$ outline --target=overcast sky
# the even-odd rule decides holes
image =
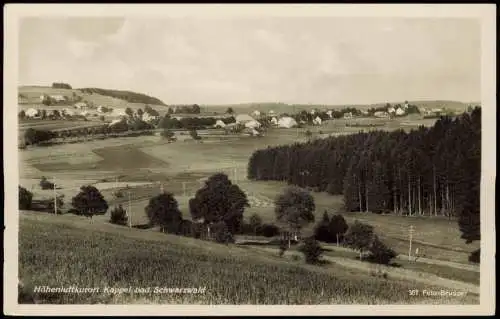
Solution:
[[[474,20],[458,19],[316,18],[282,18],[228,19],[175,18],[159,19],[85,18],[25,18],[20,25],[19,78],[21,85],[49,85],[53,82],[66,82],[75,87],[98,87],[131,90],[161,98],[166,104],[183,103],[216,104],[222,103],[267,102],[338,104],[432,99],[470,101],[480,101],[480,25]]]

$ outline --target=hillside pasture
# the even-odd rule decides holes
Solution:
[[[20,222],[19,255],[19,277],[28,288],[40,285],[56,287],[75,285],[81,287],[99,287],[102,292],[87,294],[35,294],[36,299],[42,303],[77,303],[81,304],[102,303],[127,304],[133,303],[202,304],[422,304],[470,304],[479,302],[477,295],[468,294],[460,298],[430,298],[422,296],[414,297],[408,294],[409,289],[440,289],[431,285],[416,282],[373,277],[369,273],[351,269],[334,263],[325,267],[312,266],[243,248],[218,244],[143,230],[131,230],[121,226],[99,223],[91,224],[75,216],[53,216],[21,211]],[[105,287],[192,287],[207,289],[201,294],[182,294],[128,293],[116,294],[102,293]],[[99,271],[88,272],[91,268]]]

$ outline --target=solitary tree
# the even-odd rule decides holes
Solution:
[[[20,119],[24,119],[26,118],[26,114],[24,110],[21,110],[18,114],[18,118]]]
[[[233,108],[232,107],[228,107],[228,109],[226,111],[227,114],[233,114],[234,112]]]
[[[20,186],[18,186],[19,192],[19,209],[23,210],[27,210],[31,208],[33,194],[25,188]]]
[[[198,134],[198,133],[195,129],[191,129],[189,133],[191,137],[195,140],[200,140],[201,138]]]
[[[111,212],[110,217],[110,222],[114,224],[122,225],[126,225],[128,221],[128,219],[127,212],[123,208],[121,204],[119,206],[114,208]]]
[[[78,214],[83,215],[92,219],[93,215],[104,214],[108,210],[108,205],[106,201],[103,196],[97,188],[89,185],[90,186],[82,186],[79,193],[74,197],[72,199],[72,206],[77,210]]]
[[[194,197],[189,200],[189,207],[193,220],[202,220],[210,232],[210,225],[220,222],[224,222],[227,226],[230,233],[234,234],[239,230],[243,219],[243,215],[245,207],[249,207],[248,199],[245,193],[240,189],[238,185],[232,183],[226,174],[222,173],[218,173],[213,175],[206,181],[204,186],[197,191]]]
[[[356,220],[354,224],[350,227],[348,232],[345,238],[346,243],[352,248],[359,251],[360,260],[362,260],[362,255],[370,249],[374,237],[374,233],[373,226],[366,224],[360,222]]]
[[[133,115],[133,112],[131,108],[129,107],[127,107],[125,111],[126,114],[130,117],[134,116]]]
[[[303,253],[305,258],[306,263],[313,264],[318,263],[321,255],[322,255],[323,251],[320,245],[314,238],[315,237],[309,237],[305,239],[303,244],[299,247],[299,251]]]
[[[286,224],[289,230],[295,234],[299,232],[302,227],[309,223],[314,222],[315,217],[314,216],[315,206],[314,199],[310,193],[305,190],[294,186],[292,186],[287,188],[284,192],[277,197],[275,203],[275,212],[277,221]],[[290,239],[289,244],[290,246]]]
[[[334,237],[337,243],[338,247],[342,238],[343,240],[344,235],[347,231],[349,227],[343,216],[339,214],[337,214],[332,217],[329,223],[329,230],[330,234]]]
[[[316,225],[315,229],[314,234],[315,239],[320,241],[329,242],[331,241],[331,237],[329,226],[330,228],[330,220],[326,211],[325,210],[322,220]]]
[[[370,254],[369,259],[373,262],[379,263],[380,264],[387,265],[389,264],[391,260],[397,256],[396,252],[387,246],[375,235],[371,244],[370,250]]]
[[[257,233],[257,232],[262,225],[262,221],[261,217],[257,214],[253,214],[249,219],[250,228],[253,230],[254,235],[258,234]]]
[[[178,203],[173,194],[169,192],[164,192],[150,199],[149,204],[145,208],[145,212],[149,220],[150,224],[154,226],[159,225],[162,232],[167,232],[176,233],[182,220],[182,214],[178,207]]]
[[[144,113],[144,112],[140,107],[137,111],[137,113],[138,117],[142,119],[142,117]]]

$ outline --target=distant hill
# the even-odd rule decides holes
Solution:
[[[119,90],[115,90],[96,88],[80,88],[79,91],[83,93],[93,94],[96,93],[101,95],[108,96],[124,100],[131,103],[140,103],[157,105],[161,105],[165,106],[166,104],[162,101],[154,97],[149,96],[144,94],[130,91]]]
[[[317,104],[290,104],[275,102],[263,102],[261,103],[248,103],[219,105],[199,105],[206,111],[212,111],[223,112],[230,107],[234,110],[235,113],[248,113],[257,110],[264,112],[271,110],[275,111],[277,113],[291,113],[306,110],[316,109],[320,110],[329,109],[341,109],[349,107],[353,107],[361,110],[365,110],[386,105],[387,102],[383,102],[370,104],[341,104],[337,105]],[[481,104],[476,102],[466,103],[458,101],[438,100],[433,101],[407,101],[411,104],[418,106],[420,108],[426,108],[430,109],[435,108],[442,108],[459,112],[464,111],[468,105],[479,105]],[[405,102],[403,101],[391,101],[390,105],[402,104]]]
[[[128,101],[122,96],[115,94],[117,97],[111,96],[112,92],[128,92],[126,91],[109,90],[103,89],[85,90],[83,93],[81,89],[73,89],[55,88],[48,86],[18,86],[19,108],[22,109],[33,108],[56,109],[66,107],[73,104],[71,100],[74,96],[80,96],[82,101],[113,108],[125,108],[129,107],[134,110],[140,108],[144,109],[145,105],[147,104],[156,109],[161,113],[168,111],[166,105],[160,100],[146,95],[133,92],[130,96],[136,95],[136,97],[129,100],[136,101],[137,99],[137,94],[146,98],[139,98],[140,102],[132,102]],[[50,106],[46,106],[41,103],[40,98],[42,94],[49,95],[64,95],[71,99],[67,105]]]

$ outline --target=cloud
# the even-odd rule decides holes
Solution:
[[[23,84],[44,84],[64,80],[77,87],[96,86],[141,91],[158,97],[169,103],[230,103],[256,101],[282,101],[302,103],[350,103],[419,98],[474,100],[479,98],[480,50],[479,25],[475,21],[451,19],[286,18],[266,19],[229,19],[159,18],[63,19],[38,18],[23,22],[20,38],[20,79]]]

